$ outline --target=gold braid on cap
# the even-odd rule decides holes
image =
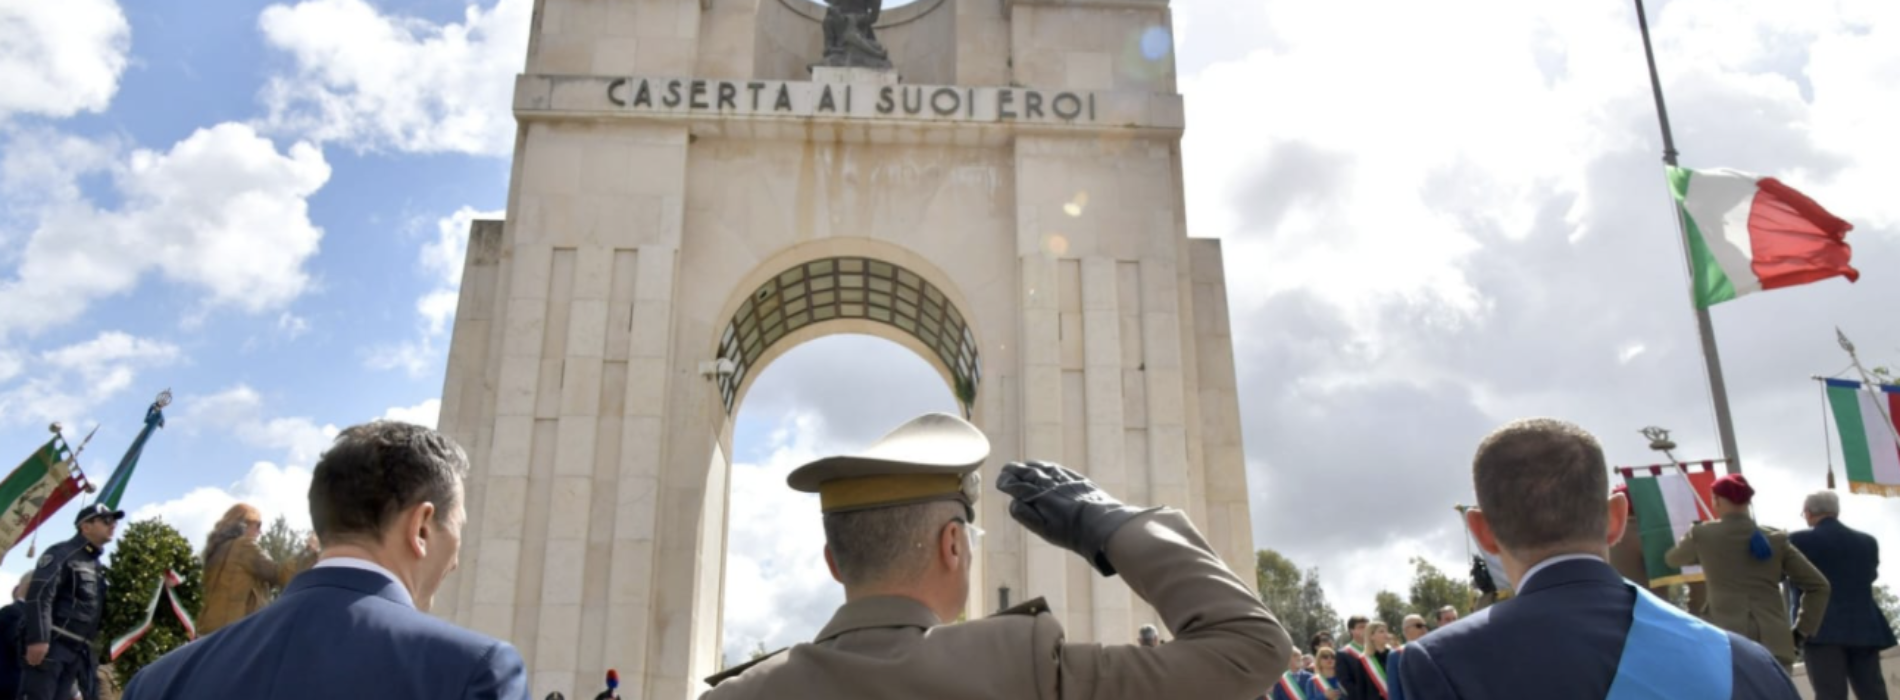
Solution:
[[[965,478],[956,474],[896,474],[837,479],[823,483],[819,488],[822,511],[826,513],[841,512],[938,500],[965,500],[970,497],[964,488]]]

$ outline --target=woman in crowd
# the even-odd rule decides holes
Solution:
[[[1367,628],[1365,654],[1376,663],[1378,674],[1382,680],[1381,686],[1389,685],[1390,681],[1388,670],[1391,636],[1388,625],[1384,622],[1372,621]]]
[[[1335,651],[1329,646],[1322,646],[1317,649],[1314,655],[1315,659],[1316,676],[1328,700],[1336,700],[1345,694],[1336,675],[1337,659]]]
[[[240,502],[230,508],[208,536],[203,558],[205,565],[203,606],[196,621],[199,634],[208,634],[237,621],[259,609],[271,599],[272,589],[284,587],[293,576],[313,564],[317,547],[313,536],[305,542],[306,552],[290,561],[277,562],[257,544],[262,531],[262,515],[255,507]]]

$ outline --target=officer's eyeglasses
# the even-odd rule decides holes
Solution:
[[[970,543],[973,548],[980,545],[982,536],[986,533],[984,530],[970,522],[966,518],[958,517],[949,521],[949,522],[961,524],[969,536]]]

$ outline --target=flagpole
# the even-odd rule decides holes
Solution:
[[[1714,409],[1722,452],[1728,474],[1741,473],[1741,465],[1730,412],[1729,403],[1711,318],[1707,308],[1692,302],[1696,314],[1706,373]],[[1677,155],[1651,43],[1643,0],[1634,0],[1655,105],[1663,142],[1663,161],[1672,168],[1678,166]],[[1686,265],[1691,265],[1688,233],[1680,206],[1674,206]],[[1693,268],[1689,276],[1693,280]]]
[[[1845,335],[1843,331],[1836,327],[1838,344],[1849,354],[1854,367],[1862,378],[1863,388],[1868,388],[1875,392],[1875,397],[1879,396],[1881,386],[1864,368],[1858,358],[1855,346]],[[1892,416],[1888,415],[1885,404],[1878,399],[1873,402],[1889,434],[1894,440],[1897,446],[1900,446],[1900,432],[1895,429]]]

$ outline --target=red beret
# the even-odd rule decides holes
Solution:
[[[1711,491],[1715,495],[1739,505],[1748,505],[1751,501],[1755,491],[1749,484],[1744,476],[1737,474],[1730,474],[1717,478],[1713,483]]]

